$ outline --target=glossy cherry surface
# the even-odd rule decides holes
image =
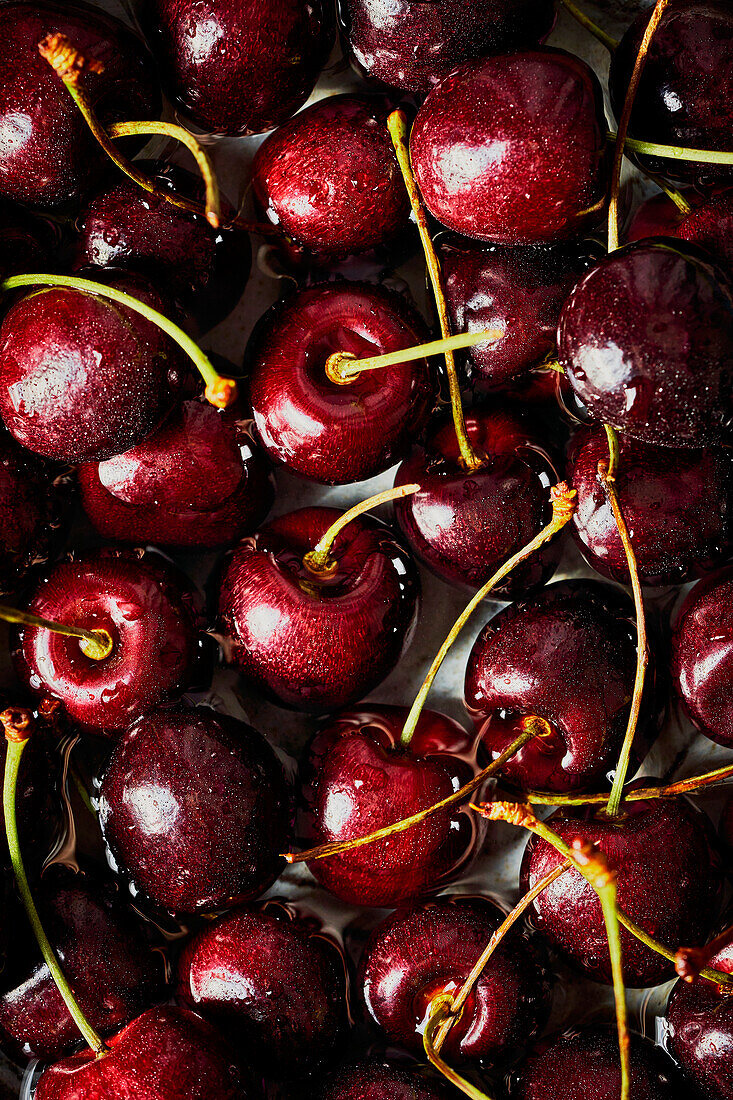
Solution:
[[[53,484],[51,472],[15,443],[6,432],[0,435],[0,592],[10,593],[24,577],[30,565],[47,557],[52,541],[53,528],[58,526],[58,494]]]
[[[662,448],[622,436],[616,486],[624,518],[633,536],[633,545],[642,584],[653,586],[683,583],[713,568],[729,555],[733,538],[733,465],[726,449],[698,450]],[[631,583],[625,554],[609,501],[598,473],[599,463],[608,463],[608,441],[602,426],[583,428],[571,439],[567,475],[577,494],[577,510],[571,522],[574,536],[586,560],[599,572],[625,585]]]
[[[616,759],[626,726],[636,666],[636,629],[631,602],[618,591],[598,583],[576,580],[550,585],[534,598],[513,604],[492,617],[476,640],[467,663],[464,700],[481,736],[484,747],[495,759],[521,734],[523,717],[537,716],[549,724],[548,736],[533,738],[502,767],[503,778],[523,788],[569,791],[601,782]],[[648,677],[640,729],[651,723],[654,676]]]
[[[264,909],[238,908],[208,924],[187,943],[178,964],[177,996],[182,1003],[197,1011],[228,1036],[233,1048],[243,1052],[247,1061],[260,1067],[267,1075],[279,1078],[301,1076],[333,1056],[338,1046],[345,1041],[347,1028],[346,973],[339,946],[292,906],[272,902]]]
[[[411,92],[427,92],[461,62],[480,56],[539,44],[550,31],[554,22],[554,10],[549,0],[493,0],[485,4],[472,0],[439,0],[429,3],[415,3],[410,0],[340,0],[339,11],[344,41],[356,69],[366,78]]]
[[[368,1015],[390,1042],[406,1048],[418,1057],[423,1058],[423,1033],[436,997],[456,994],[506,914],[493,900],[456,896],[397,911],[375,928],[361,958],[358,979],[359,992]],[[519,927],[502,941],[477,981],[459,1019],[454,1023],[442,1048],[447,1061],[462,1059],[491,1062],[512,1057],[531,1041],[545,1021],[549,1010],[549,982],[542,958],[530,936]]]
[[[672,681],[677,694],[695,725],[710,739],[726,746],[733,745],[733,699],[730,691],[733,678],[733,566],[728,566],[700,582],[692,588],[679,612],[673,629],[671,667]]]
[[[111,855],[136,894],[139,890],[164,909],[185,913],[219,909],[234,901],[256,897],[269,887],[281,869],[280,853],[287,849],[290,815],[288,786],[280,761],[264,737],[247,724],[209,709],[179,708],[161,709],[138,721],[118,743],[102,781],[99,799],[100,820]]]
[[[477,771],[474,739],[457,723],[443,714],[423,710],[409,748],[400,748],[399,739],[408,711],[404,707],[370,704],[362,710],[343,713],[319,730],[310,748],[302,790],[306,807],[305,828],[308,846],[355,839],[436,804],[469,781]],[[430,817],[402,833],[338,855],[311,862],[308,866],[318,882],[348,904],[392,906],[437,890],[461,873],[473,856],[484,833],[479,822],[462,807],[454,806]]]
[[[197,1015],[182,1008],[168,1005],[147,1010],[108,1041],[109,1053],[98,1059],[89,1047],[43,1070],[35,1091],[35,1100],[126,1100],[130,1098],[164,1100],[246,1100],[233,1055],[220,1039],[216,1032]]]
[[[325,368],[330,355],[343,350],[360,359],[417,345],[429,338],[426,327],[417,312],[395,291],[359,283],[339,282],[305,289],[271,308],[261,320],[248,347],[247,358],[250,369],[249,393],[256,434],[271,458],[301,476],[319,482],[344,484],[370,478],[396,463],[425,426],[435,398],[434,382],[425,359],[363,373],[347,385],[329,380]]]
[[[83,505],[96,530],[106,538],[132,543],[149,542],[164,546],[214,547],[232,544],[263,522],[274,500],[274,486],[268,461],[253,440],[250,422],[239,407],[220,412],[201,397],[183,402],[155,433],[137,446],[101,462],[82,464],[78,470]]]
[[[306,101],[329,55],[334,36],[334,19],[329,4],[321,0],[203,0],[141,0],[141,17],[151,45],[161,65],[165,88],[175,105],[204,130],[235,135],[261,133],[287,120]]]
[[[414,171],[427,208],[441,223],[466,236],[507,244],[547,243],[577,235],[584,226],[598,219],[602,209],[605,183],[606,143],[601,87],[595,75],[581,59],[561,51],[547,48],[466,62],[449,75],[429,95],[415,119],[410,142]]]
[[[704,1096],[724,1100],[733,1099],[733,1002],[728,994],[710,981],[697,977],[690,983],[679,981],[672,991],[666,1012],[665,1044],[689,1078],[698,1086]],[[708,964],[713,968],[729,973],[733,972],[733,947],[727,946],[713,956]]]
[[[489,411],[473,410],[466,416],[466,429],[474,451],[487,457],[479,470],[469,472],[463,466],[452,421],[436,427],[423,445],[416,444],[397,472],[395,484],[419,483],[420,491],[394,504],[399,525],[413,551],[435,574],[450,583],[476,588],[485,583],[509,558],[523,548],[549,521],[551,514],[549,487],[558,481],[550,455],[534,431],[514,412],[494,407]],[[548,580],[556,567],[559,545],[557,540],[530,558],[493,591],[496,598],[511,599]]]
[[[200,653],[198,600],[181,575],[155,554],[145,556],[108,550],[84,555],[61,562],[48,571],[31,596],[26,609],[33,614],[64,624],[91,630],[103,629],[109,633],[113,644],[110,654],[101,660],[86,656],[77,637],[67,637],[33,625],[16,628],[13,657],[17,674],[35,693],[60,700],[70,718],[83,729],[113,737],[151,708],[179,697],[192,681]]]
[[[333,509],[313,507],[282,515],[234,549],[221,584],[219,602],[220,624],[226,659],[250,681],[282,705],[318,713],[339,708],[362,698],[390,673],[412,638],[420,597],[419,575],[407,551],[387,527],[372,517],[362,516],[348,524],[337,537],[329,554],[337,569],[326,573],[315,573],[302,562],[341,513]]]
[[[624,247],[599,262],[575,287],[563,307],[558,330],[558,357],[574,389],[592,416],[641,441],[668,446],[702,447],[719,441],[731,418],[731,395],[733,383],[733,298],[729,287],[718,279],[718,270],[687,244],[661,241],[643,241]]]
[[[316,1100],[448,1100],[452,1093],[438,1080],[431,1079],[375,1059],[370,1061],[344,1066],[333,1072],[316,1091]]]
[[[668,946],[703,944],[715,925],[720,906],[722,881],[719,859],[712,845],[712,832],[708,819],[686,799],[629,802],[624,806],[624,819],[608,820],[590,810],[558,810],[547,823],[568,845],[577,839],[597,846],[617,875],[618,906],[639,926]],[[531,922],[557,951],[594,980],[611,983],[610,959],[600,901],[590,885],[572,868],[548,886],[533,903],[528,912]],[[674,965],[620,928],[625,983],[632,987],[648,987],[673,977]],[[521,880],[524,893],[564,860],[548,843],[532,836],[523,856]]]

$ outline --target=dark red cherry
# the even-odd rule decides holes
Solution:
[[[504,608],[487,623],[475,642],[468,661],[465,680],[465,702],[487,750],[495,760],[520,734],[524,716],[543,718],[549,727],[547,736],[533,738],[502,767],[502,777],[522,788],[569,791],[601,782],[616,759],[626,727],[636,667],[636,631],[632,605],[619,591],[597,583],[577,580],[550,585],[536,597]],[[653,713],[654,675],[647,682],[640,729],[648,731]]]
[[[618,1100],[621,1090],[620,1056],[616,1029],[611,1025],[595,1025],[557,1038],[543,1040],[525,1061],[514,1078],[510,1092],[511,1100],[568,1100],[571,1096],[590,1100]],[[630,1090],[635,1100],[690,1100],[689,1084],[683,1080],[672,1062],[652,1040],[634,1031],[629,1033]]]
[[[178,964],[177,996],[184,1004],[202,1014],[229,1038],[234,1049],[241,1051],[247,1063],[257,1065],[268,1077],[285,1078],[300,1077],[331,1057],[345,1040],[348,1026],[345,965],[339,947],[318,928],[310,928],[307,917],[286,904],[269,903],[266,909],[239,908],[210,922],[187,943]]]
[[[100,1059],[89,1047],[43,1070],[35,1090],[35,1100],[121,1100],[125,1097],[156,1100],[246,1100],[233,1054],[213,1029],[194,1013],[170,1004],[145,1011],[108,1041],[109,1053]]]
[[[549,522],[552,510],[548,488],[559,480],[547,450],[518,414],[498,408],[491,411],[473,410],[466,416],[466,429],[473,449],[487,457],[479,470],[469,472],[463,467],[452,420],[439,426],[429,436],[424,445],[417,444],[396,472],[395,485],[418,483],[421,490],[396,502],[395,510],[399,525],[413,551],[435,574],[450,583],[476,588],[485,583],[510,557],[522,549]],[[547,581],[554,571],[559,555],[556,541],[515,570],[492,594],[498,598],[512,599]]]
[[[183,577],[160,556],[110,551],[83,554],[53,566],[37,586],[25,608],[33,614],[66,625],[109,632],[113,645],[109,656],[100,660],[86,655],[79,638],[60,635],[42,627],[26,626],[16,629],[13,657],[18,676],[33,692],[60,700],[71,720],[82,729],[114,737],[149,709],[179,697],[192,684],[200,651],[198,599]]]
[[[45,876],[35,893],[43,925],[66,975],[91,1026],[105,1035],[115,1031],[157,999],[165,999],[164,961],[146,940],[138,924],[114,896],[114,890],[104,883],[84,880],[83,876],[65,876],[58,882],[48,883]],[[18,950],[17,936],[13,951],[9,952],[0,983],[0,1043],[16,1057],[54,1060],[77,1047],[80,1034],[34,941],[32,947]]]
[[[600,217],[605,196],[606,130],[600,82],[581,59],[559,50],[547,48],[466,62],[430,92],[414,123],[410,144],[414,171],[427,208],[441,223],[466,236],[503,244],[549,243],[572,237]]]
[[[709,739],[726,746],[733,745],[733,590],[733,566],[728,566],[696,584],[689,593],[677,617],[672,636],[671,674],[675,690],[691,720]]]
[[[53,541],[54,530],[60,523],[60,495],[53,480],[51,471],[16,444],[10,435],[4,432],[0,436],[0,592],[7,594],[15,589],[31,565],[46,559]]]
[[[709,1100],[731,1100],[733,1096],[733,1001],[726,991],[729,987],[722,988],[703,978],[697,977],[690,983],[680,980],[673,988],[666,1011],[665,1042],[670,1052],[687,1075]],[[733,973],[733,948],[729,945],[714,955],[708,965],[726,973]]]
[[[631,114],[630,136],[643,140],[688,148],[730,150],[733,137],[733,13],[727,0],[674,0],[664,12],[650,44]],[[649,20],[649,11],[643,11],[632,23],[612,56],[609,85],[614,113],[619,117],[643,35]],[[730,169],[669,158],[644,158],[656,172],[678,178],[702,178],[730,173]]]
[[[227,316],[239,300],[247,282],[251,266],[251,248],[248,235],[241,230],[210,227],[204,216],[181,211],[160,195],[147,193],[132,181],[122,178],[98,192],[84,208],[77,222],[79,232],[74,268],[122,268],[139,272],[177,301],[185,312],[194,316],[200,332],[205,332]],[[202,199],[203,188],[199,179],[178,165],[163,162],[137,160],[135,166],[153,180],[161,192],[171,192],[195,199]],[[228,202],[222,198],[222,221],[225,226],[235,212]]]
[[[715,567],[729,554],[733,540],[733,464],[727,449],[698,450],[661,448],[622,435],[616,486],[623,514],[630,531],[642,584],[654,586],[683,583]],[[602,426],[582,427],[571,440],[567,476],[578,495],[571,528],[584,557],[595,570],[628,586],[630,581],[626,557],[608,499],[598,473],[599,463],[608,462],[608,441]]]
[[[289,826],[289,791],[281,763],[265,738],[250,726],[207,708],[180,708],[161,709],[139,720],[118,742],[103,779],[99,799],[100,822],[114,862],[136,893],[141,892],[165,910],[182,913],[215,910],[238,900],[246,900],[262,894],[276,878],[282,865],[279,854],[287,849]]]
[[[328,57],[334,38],[334,20],[330,5],[322,0],[149,0],[142,0],[140,14],[149,41],[160,63],[166,91],[176,106],[203,130],[236,135],[261,133],[278,125],[291,116],[307,100]]]
[[[591,810],[559,810],[547,822],[568,845],[576,840],[597,846],[617,876],[618,906],[643,929],[669,947],[703,944],[716,922],[720,906],[722,877],[709,820],[685,798],[629,802],[625,805],[623,818],[610,820]],[[539,895],[528,912],[531,922],[549,943],[571,963],[596,981],[611,983],[610,957],[600,901],[592,888],[574,868],[558,878]],[[634,987],[648,987],[667,980],[674,974],[674,965],[620,928],[625,984]],[[523,856],[521,879],[523,892],[530,888],[562,862],[564,857],[547,843],[532,836]]]
[[[424,428],[436,397],[433,379],[426,359],[365,372],[346,385],[331,381],[324,370],[330,355],[343,350],[361,359],[421,344],[429,337],[423,321],[399,294],[381,287],[341,281],[302,290],[271,308],[261,319],[246,353],[250,369],[250,396],[256,433],[272,459],[298,474],[318,482],[345,484],[370,478],[396,463]]]
[[[30,2],[13,0],[0,10],[0,115],[3,135],[0,150],[0,195],[28,205],[53,208],[78,203],[102,175],[109,164],[68,91],[38,50],[38,44],[49,34],[62,32],[87,59],[103,63],[103,73],[84,72],[84,88],[103,125],[122,120],[157,117],[160,105],[153,63],[141,41],[124,25],[95,7],[73,0],[37,0]]]
[[[599,262],[576,286],[563,307],[558,330],[558,357],[575,391],[592,416],[641,441],[666,446],[701,447],[718,442],[730,420],[733,379],[733,297],[727,284],[719,281],[719,270],[686,244],[663,240],[638,242],[620,249]]]
[[[454,1094],[442,1082],[375,1059],[365,1062],[342,1066],[327,1077],[315,1094],[316,1100],[451,1100]]]
[[[242,409],[217,410],[201,397],[184,402],[155,433],[132,449],[98,463],[83,463],[78,470],[84,508],[96,529],[106,538],[139,544],[149,542],[164,546],[216,547],[234,543],[265,520],[274,498],[274,484],[268,461],[251,436],[250,421],[243,419]]]
[[[441,713],[423,710],[409,748],[400,747],[400,737],[408,712],[407,708],[370,704],[362,710],[343,713],[321,728],[311,745],[303,791],[306,808],[305,828],[309,846],[355,839],[429,807],[467,783],[477,771],[475,742],[460,725]],[[464,807],[451,807],[398,834],[342,854],[310,862],[309,867],[318,882],[348,904],[391,906],[436,891],[460,874],[472,858],[484,833]]]
[[[420,594],[420,577],[407,551],[387,527],[372,517],[362,516],[348,524],[337,537],[330,552],[337,569],[329,573],[314,574],[302,561],[341,513],[330,508],[306,508],[277,518],[255,535],[242,541],[232,554],[220,587],[219,610],[226,660],[279,704],[317,713],[337,709],[361,699],[390,673],[413,637]]]
[[[636,212],[627,233],[627,240],[632,241],[658,236],[676,237],[699,246],[731,277],[733,273],[733,190],[727,190],[702,199],[695,191],[686,190],[684,196],[692,208],[689,213],[684,213],[664,192],[653,196],[640,206]]]
[[[502,386],[528,371],[554,352],[557,326],[562,306],[574,284],[592,262],[593,247],[590,243],[526,247],[479,246],[450,239],[440,247],[440,255],[446,300],[453,332],[479,332],[499,329],[504,335],[498,340],[479,344],[465,352],[470,380],[479,387],[490,389]]]
[[[339,10],[344,42],[354,66],[365,78],[412,92],[427,92],[461,62],[481,56],[539,44],[551,30],[555,18],[552,4],[546,0],[491,0],[487,4],[471,0],[440,0],[428,3],[403,0],[340,0]]]
[[[274,131],[258,149],[251,172],[254,196],[264,216],[297,244],[323,260],[346,257],[389,242],[405,230],[410,213],[410,204],[387,128],[388,103],[376,97],[341,95],[320,100]]]
[[[458,992],[506,914],[490,899],[456,897],[398,910],[374,929],[361,958],[358,979],[359,993],[369,1016],[389,1041],[423,1058],[423,1034],[436,998]],[[549,1010],[549,982],[543,961],[529,935],[518,928],[503,940],[490,959],[468,997],[459,1020],[454,1023],[443,1046],[443,1056],[450,1062],[456,1059],[492,1062],[509,1059],[529,1043],[546,1021]]]

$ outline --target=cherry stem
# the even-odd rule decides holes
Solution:
[[[201,349],[180,327],[153,307],[122,291],[91,280],[70,276],[50,274],[23,274],[10,277],[0,282],[0,291],[10,291],[21,287],[36,286],[58,286],[67,287],[91,294],[115,302],[136,312],[167,334],[193,362],[206,383],[205,395],[208,401],[217,408],[226,408],[234,402],[237,396],[236,381],[221,376]]]
[[[692,210],[692,206],[685,198],[680,191],[671,185],[661,177],[644,167],[641,167],[644,176],[659,187],[675,205],[682,214],[689,214]]]
[[[412,169],[409,148],[409,130],[405,113],[399,109],[392,112],[388,119],[388,128],[419,232],[436,306],[441,333],[445,340],[451,336],[448,312],[442,285],[440,263],[431,238],[424,206]],[[459,380],[452,350],[444,350],[454,426],[462,463],[470,471],[480,469],[483,460],[475,451],[468,437],[462,405]]]
[[[107,1049],[101,1037],[89,1023],[77,1001],[63,972],[44,930],[31,893],[21,853],[17,828],[16,803],[17,780],[22,756],[31,731],[31,721],[22,726],[17,722],[17,711],[10,710],[0,714],[0,719],[5,729],[6,743],[6,754],[3,789],[3,805],[6,835],[12,867],[23,903],[40,950],[62,998],[71,1016],[88,1045],[98,1056],[105,1053]]]
[[[435,999],[432,1003],[433,1008],[426,1024],[423,1036],[423,1046],[429,1062],[453,1085],[472,1100],[493,1100],[490,1096],[469,1082],[442,1059],[437,1044],[437,1036],[450,1018],[452,1022],[450,994]]]
[[[579,8],[570,0],[559,0],[573,18],[586,29],[603,45],[612,53],[615,51],[619,44],[619,41],[604,31],[584,12]]]
[[[659,157],[675,160],[724,165],[733,165],[733,152],[721,150],[712,150],[689,147],[674,146],[627,137],[624,143],[625,148],[637,154]],[[607,135],[608,142],[615,142],[617,134],[610,130]]]
[[[447,654],[475,610],[491,591],[517,566],[526,560],[563,528],[575,513],[577,492],[562,482],[550,489],[552,508],[552,519],[526,546],[511,557],[475,594],[454,624],[433,661],[410,710],[401,735],[401,745],[409,745],[433,682]]]
[[[79,627],[74,627],[48,619],[4,605],[0,604],[0,620],[10,623],[43,628],[57,634],[80,639],[80,647],[86,656],[95,660],[103,660],[109,656],[113,647],[113,640],[107,630],[103,629],[91,630]]]
[[[665,786],[639,788],[624,792],[623,802],[643,801],[666,798],[693,792],[722,781],[733,776],[733,764],[729,764],[698,776],[693,776]],[[545,805],[578,806],[608,803],[608,795],[603,793],[572,796],[566,795],[558,795],[548,792],[528,792],[521,797],[533,805]]]
[[[383,504],[409,496],[419,491],[421,487],[418,483],[410,483],[384,491],[356,504],[337,519],[319,540],[314,549],[305,554],[303,560],[305,566],[312,572],[318,575],[331,574],[337,569],[337,562],[330,557],[331,550],[337,537],[346,526],[361,515]]]
[[[495,341],[504,337],[504,332],[497,328],[484,331],[471,333],[464,333],[428,342],[424,344],[371,357],[360,359],[348,352],[336,352],[329,356],[325,368],[326,376],[333,382],[340,385],[346,385],[353,382],[364,372],[401,364],[445,352],[474,346],[485,341]]]
[[[615,430],[604,424],[609,446],[609,459],[607,463],[599,463],[599,476],[613,513],[615,522],[622,542],[630,575],[634,601],[637,633],[636,666],[632,698],[624,737],[607,806],[607,816],[612,818],[618,815],[630,759],[631,751],[641,709],[646,671],[649,660],[649,655],[644,604],[637,562],[626,523],[621,509],[616,486],[616,471],[618,467],[619,453],[618,441]]]
[[[730,945],[733,941],[733,926],[729,926],[715,938],[702,946],[679,947],[675,955],[675,970],[679,977],[686,982],[691,983],[698,977],[702,969],[717,953]]]

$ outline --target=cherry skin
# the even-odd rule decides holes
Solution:
[[[280,761],[264,737],[248,725],[205,708],[161,709],[139,720],[118,742],[100,786],[99,817],[113,861],[136,893],[141,890],[152,902],[169,911],[183,913],[215,910],[236,901],[257,897],[271,885],[281,868],[280,852],[286,851],[289,829],[289,789]]]
[[[120,1100],[124,1097],[153,1098],[157,1100],[246,1100],[233,1055],[213,1029],[195,1014],[182,1008],[167,1005],[145,1011],[108,1041],[109,1053],[98,1059],[89,1047],[43,1070],[35,1090],[35,1100]]]
[[[341,513],[333,509],[313,507],[282,515],[254,535],[242,541],[233,551],[220,587],[219,610],[226,659],[249,681],[281,705],[318,713],[346,706],[365,696],[390,673],[411,641],[416,621],[420,592],[419,576],[410,556],[390,530],[376,519],[364,515],[349,523],[338,535],[329,554],[337,569],[316,574],[302,561]]]
[[[665,1042],[670,1052],[687,1075],[699,1088],[702,1095],[719,1100],[731,1100],[733,1096],[733,1006],[729,994],[705,978],[697,977],[690,983],[679,981],[673,988],[666,1012],[666,1029]],[[729,945],[714,955],[708,964],[713,968],[729,973],[733,972],[733,948]]]
[[[733,277],[733,189],[728,189],[702,199],[696,191],[686,190],[684,196],[693,208],[687,213],[682,212],[674,202],[663,193],[653,196],[641,205],[636,212],[627,233],[627,240],[634,241],[657,236],[676,237],[696,245],[707,253],[727,274],[729,278]]]
[[[415,175],[428,210],[439,222],[466,236],[506,244],[549,243],[575,236],[588,224],[592,224],[601,213],[605,187],[606,141],[601,88],[594,73],[578,58],[558,50],[545,48],[463,63],[432,91],[419,111],[411,134],[410,147]]]
[[[329,5],[322,0],[225,0],[216,4],[209,0],[142,0],[140,16],[151,46],[159,61],[167,93],[176,106],[200,128],[211,132],[235,135],[262,133],[280,124],[296,112],[310,94],[330,52],[334,37],[334,22]]]
[[[642,928],[669,947],[703,944],[716,922],[722,893],[721,869],[708,819],[685,798],[629,802],[624,807],[624,819],[604,820],[602,812],[563,810],[554,813],[547,823],[568,845],[577,840],[597,846],[617,875],[618,907]],[[550,884],[528,909],[529,920],[561,955],[592,979],[611,984],[611,968],[604,922],[599,897],[574,868]],[[633,987],[650,987],[674,976],[674,965],[620,928],[625,985]],[[565,858],[547,843],[532,836],[523,856],[521,876],[522,892],[529,890]]]
[[[572,791],[602,782],[616,759],[626,727],[636,666],[636,630],[632,604],[621,592],[594,582],[576,580],[552,584],[532,599],[513,604],[492,617],[476,640],[468,660],[465,679],[465,704],[481,736],[484,748],[494,760],[520,735],[524,716],[537,716],[549,725],[547,737],[535,737],[502,766],[502,778],[524,789]],[[650,729],[654,708],[654,671],[648,676],[640,724],[640,739]]]
[[[704,447],[719,442],[731,418],[731,387],[733,383],[733,297],[728,286],[718,280],[719,270],[687,244],[663,240],[638,242],[611,253],[579,281],[564,305],[558,328],[558,357],[575,391],[592,416],[641,441],[666,446]]]
[[[506,915],[496,903],[484,898],[464,898],[459,896],[396,911],[379,925],[371,935],[361,959],[358,978],[359,993],[367,1013],[390,1043],[398,1045],[423,1058],[423,1034],[435,997],[457,994],[491,937]],[[549,1012],[549,981],[542,959],[529,934],[518,929],[502,940],[472,990],[459,1019],[453,1025],[444,1044],[443,1057],[450,1062],[461,1059],[491,1063],[511,1057],[530,1042],[544,1024]]]
[[[395,512],[402,531],[412,550],[436,575],[452,584],[476,588],[485,583],[510,557],[522,549],[551,519],[549,488],[559,480],[547,450],[517,414],[494,407],[491,411],[473,410],[466,417],[467,434],[475,451],[487,457],[480,469],[470,472],[463,467],[452,421],[438,426],[423,445],[417,444],[397,471],[395,485],[419,483],[420,491],[395,503]],[[557,541],[530,558],[493,591],[492,597],[512,599],[547,581],[553,573],[559,556]]]
[[[329,1075],[315,1094],[315,1100],[450,1100],[454,1093],[438,1080],[409,1072],[403,1068],[374,1059],[366,1062],[343,1066]]]
[[[653,586],[684,583],[715,567],[729,554],[733,540],[733,465],[726,449],[700,451],[656,447],[622,436],[616,486],[625,521],[633,534],[633,545],[642,584]],[[595,570],[627,586],[630,582],[625,553],[608,499],[598,473],[599,463],[608,462],[608,441],[602,426],[583,427],[571,440],[567,478],[577,492],[577,506],[571,528],[584,557]]]
[[[338,1046],[344,1042],[348,1026],[344,961],[338,946],[318,928],[310,928],[307,917],[285,903],[268,903],[266,909],[240,908],[214,920],[187,942],[178,964],[177,996],[180,1002],[197,1011],[228,1036],[234,1049],[243,1051],[248,1064],[253,1062],[268,1076],[282,1078],[300,1077],[333,1057]]]
[[[192,684],[200,652],[198,599],[183,577],[158,556],[107,550],[78,556],[50,568],[28,601],[27,611],[62,624],[93,630],[107,630],[114,644],[109,655],[101,660],[86,656],[78,638],[59,635],[39,626],[15,628],[13,658],[17,675],[33,692],[61,701],[69,717],[80,729],[115,738],[137,718],[157,705],[176,699]]]
[[[77,469],[84,508],[97,531],[106,538],[138,544],[148,542],[163,546],[185,546],[211,548],[232,544],[259,525],[265,518],[274,500],[274,484],[268,461],[253,440],[249,421],[244,419],[242,409],[217,410],[201,397],[183,402],[155,433],[132,449],[98,463],[84,463]]]
[[[730,691],[733,678],[733,633],[731,629],[733,610],[733,566],[727,566],[696,584],[690,591],[676,619],[672,637],[671,675],[674,688],[692,722],[707,738],[726,746],[733,746],[733,698]]]
[[[339,11],[344,41],[354,67],[366,78],[410,92],[427,92],[462,62],[473,58],[539,44],[551,30],[555,18],[552,4],[546,0],[493,0],[489,3],[478,3],[474,0],[440,0],[436,3],[422,4],[404,0],[393,3],[382,0],[340,0]]]
[[[4,432],[0,437],[0,592],[7,594],[13,591],[24,578],[30,566],[46,559],[52,546],[54,529],[59,527],[60,494],[52,479],[52,472],[18,445],[9,434]]]
[[[360,359],[417,345],[429,338],[425,325],[415,310],[393,291],[360,283],[339,282],[305,289],[271,308],[262,318],[247,349],[250,372],[249,392],[256,434],[273,461],[310,480],[336,485],[368,479],[395,464],[425,427],[435,399],[434,385],[426,359],[365,372],[348,384],[331,381],[324,370],[330,355],[343,350]]]
[[[308,846],[353,840],[436,804],[470,781],[477,772],[475,741],[459,724],[441,713],[423,710],[409,747],[400,747],[399,738],[408,713],[407,708],[371,703],[362,710],[342,713],[319,730],[310,747],[303,788],[306,811],[304,823]],[[308,867],[319,883],[348,904],[392,906],[436,891],[458,876],[471,860],[484,834],[480,823],[462,807],[455,806],[435,814],[406,831],[341,854],[311,862]]]

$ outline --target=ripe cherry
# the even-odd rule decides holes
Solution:
[[[385,1062],[374,1059],[369,1061],[343,1066],[329,1075],[315,1093],[316,1100],[449,1100],[454,1095],[440,1081]]]
[[[672,991],[666,1012],[666,1026],[665,1041],[670,1052],[688,1076],[706,1097],[730,1100],[733,1096],[733,1005],[726,987],[721,989],[705,978],[697,976],[691,983],[679,981]],[[730,945],[713,955],[709,966],[727,973],[733,972],[733,949]]]
[[[636,212],[627,233],[628,241],[634,241],[657,236],[676,237],[696,245],[707,253],[729,276],[733,276],[733,188],[702,198],[695,191],[685,191],[685,199],[692,204],[692,209],[685,214],[664,192],[654,196],[641,205]]]

